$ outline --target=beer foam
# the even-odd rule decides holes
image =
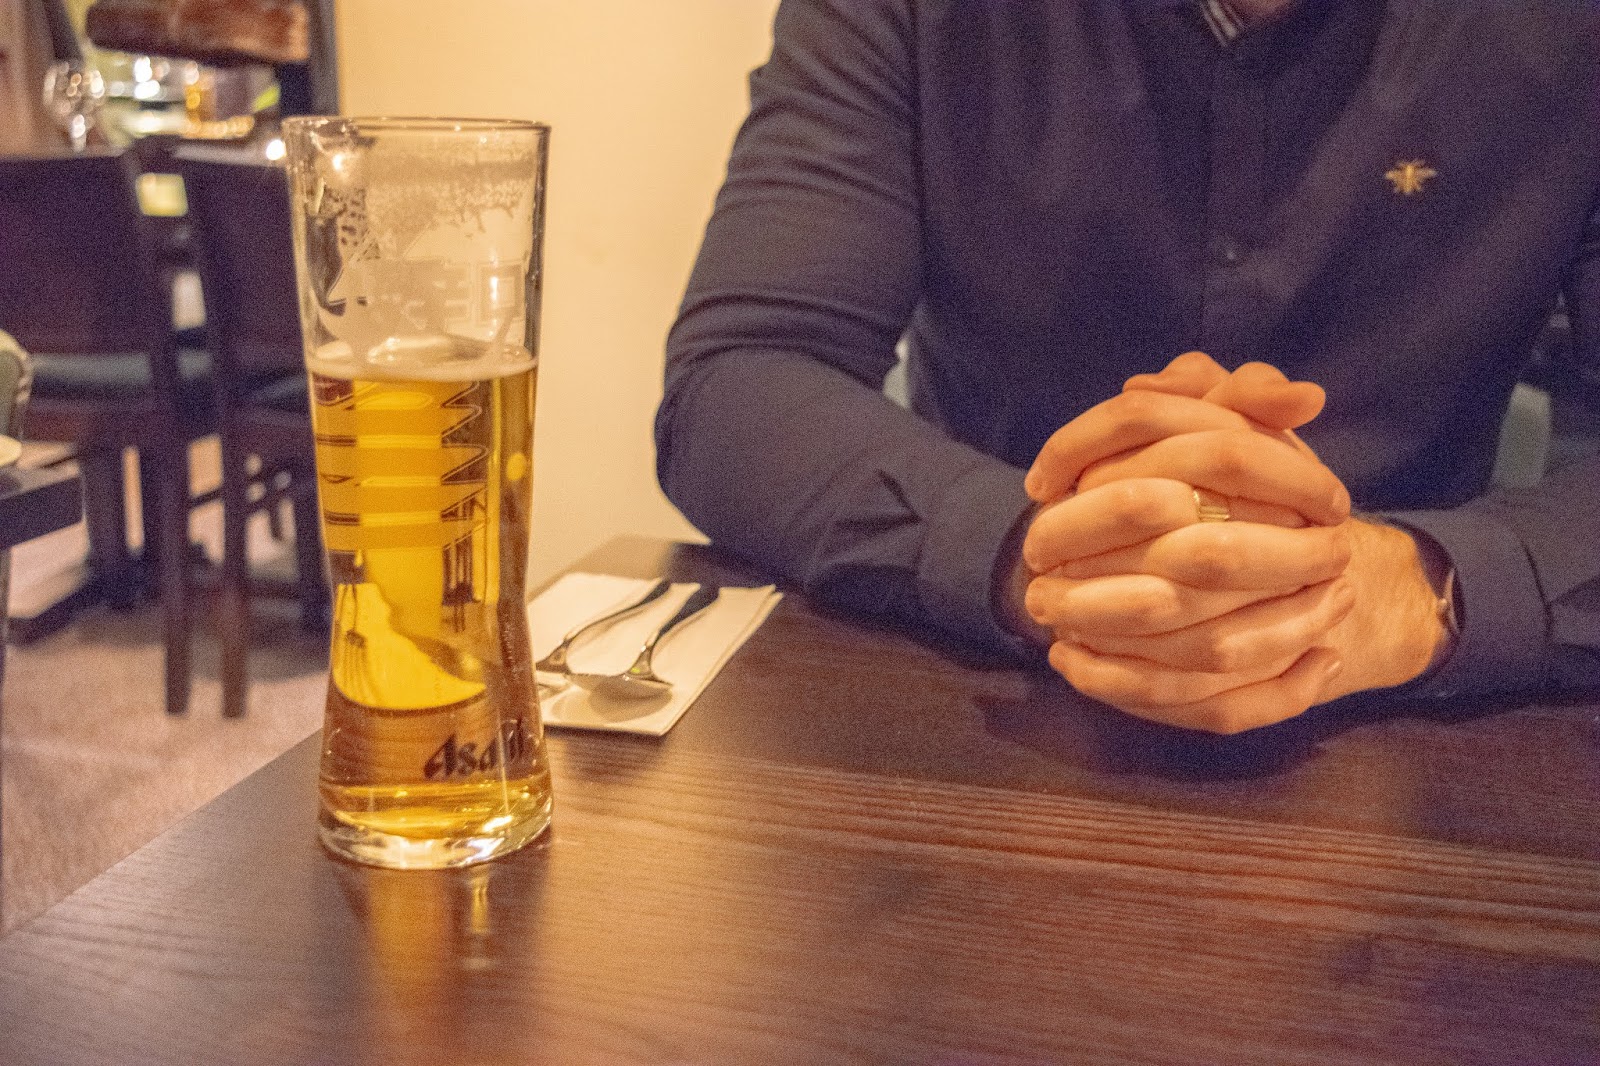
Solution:
[[[344,341],[335,341],[321,346],[306,357],[307,370],[317,375],[344,380],[478,381],[506,377],[532,369],[537,363],[531,352],[521,346],[496,344],[450,335],[392,338],[360,358]]]

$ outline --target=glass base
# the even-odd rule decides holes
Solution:
[[[440,869],[462,867],[495,859],[520,849],[547,831],[551,820],[551,806],[547,801],[541,808],[491,833],[437,838],[407,837],[339,820],[324,809],[319,816],[318,834],[322,845],[335,855],[361,864],[392,869]]]

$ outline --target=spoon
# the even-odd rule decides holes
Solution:
[[[534,665],[537,672],[567,674],[571,672],[567,662],[568,654],[575,643],[590,632],[605,626],[637,611],[658,599],[671,589],[671,582],[661,579],[637,598],[610,612],[581,624],[566,634],[558,645]]]
[[[608,675],[568,672],[571,680],[597,694],[626,699],[648,698],[668,694],[672,683],[653,672],[652,659],[655,649],[668,634],[697,617],[716,601],[720,593],[719,589],[702,584],[685,602],[678,612],[645,641],[632,665],[620,673]]]

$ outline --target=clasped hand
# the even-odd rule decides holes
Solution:
[[[1054,433],[1026,476],[1027,492],[1040,505],[1022,544],[1026,613],[1050,634],[1050,664],[1079,691],[1140,717],[1211,732],[1232,733],[1279,721],[1347,692],[1409,680],[1427,667],[1443,637],[1412,538],[1399,530],[1350,520],[1350,493],[1293,431],[1321,413],[1323,390],[1257,362],[1230,373],[1197,351],[1179,357],[1159,374],[1131,378],[1122,392]],[[1225,499],[1232,520],[1200,522],[1200,493]]]

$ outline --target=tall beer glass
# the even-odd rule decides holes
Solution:
[[[547,126],[520,122],[416,119],[295,118],[284,123],[295,220],[294,244],[312,412],[322,523],[333,590],[333,628],[320,783],[320,837],[329,850],[357,861],[394,868],[438,868],[476,863],[514,850],[540,834],[550,822],[551,796],[525,613]]]

